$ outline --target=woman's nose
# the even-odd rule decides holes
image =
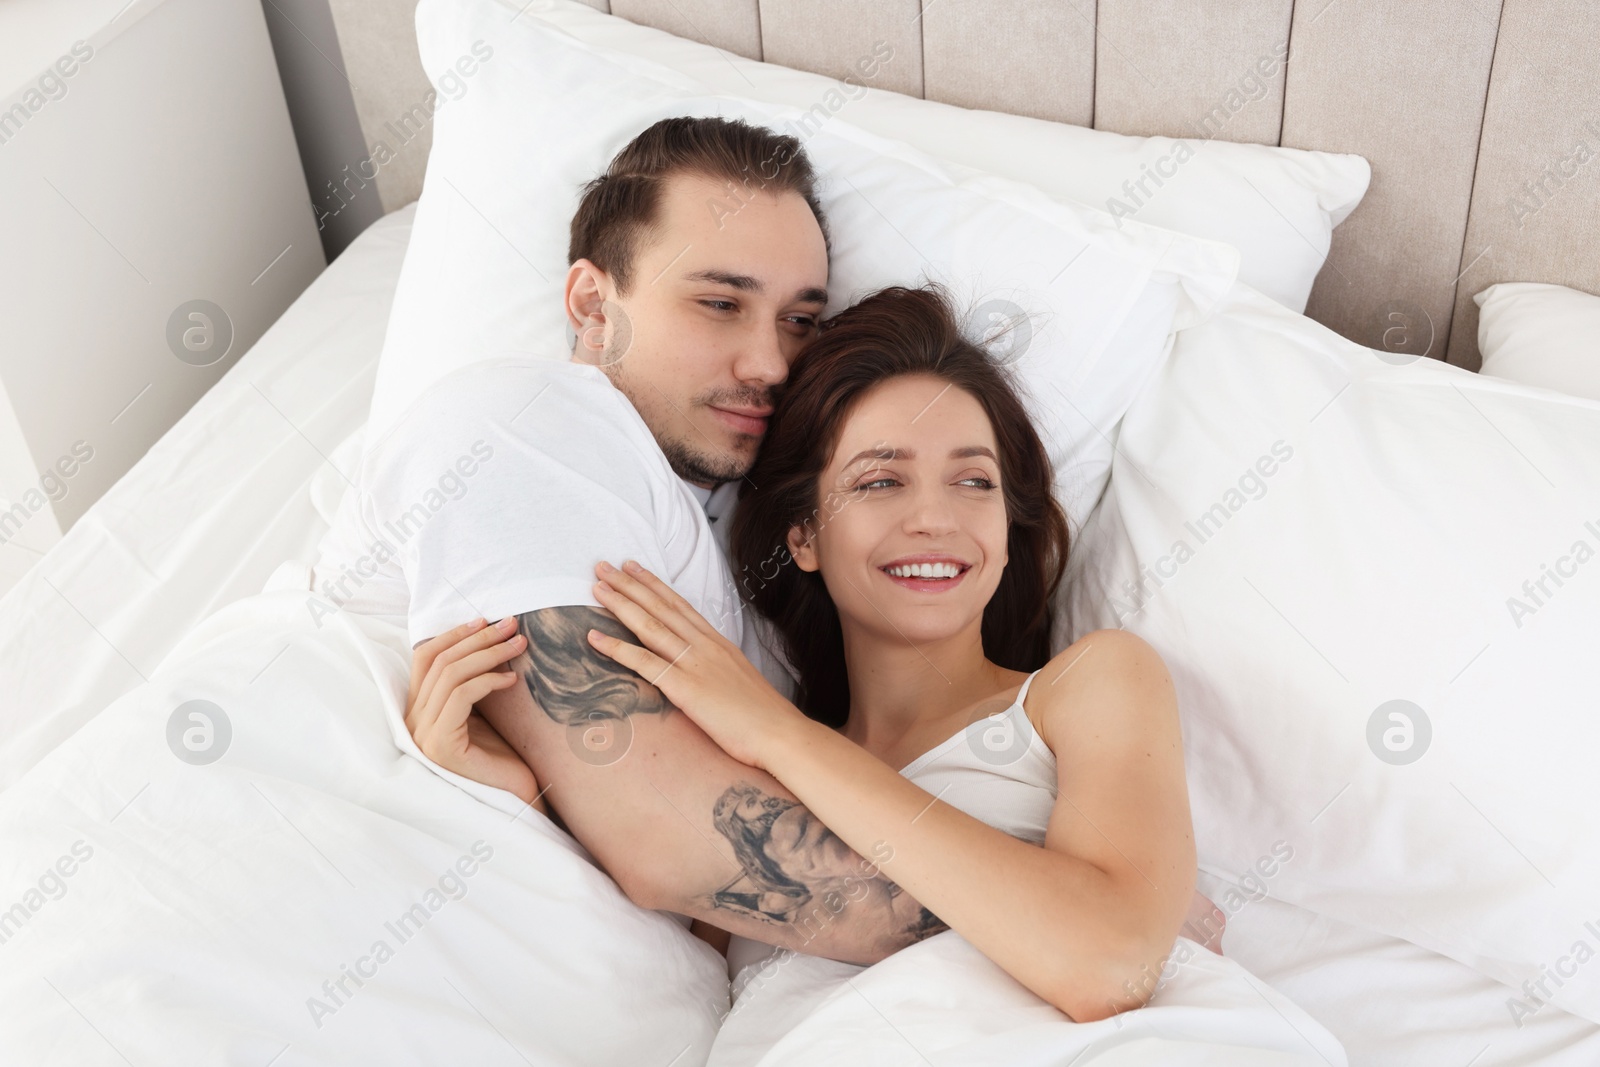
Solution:
[[[943,491],[943,486],[934,485],[919,490],[914,497],[912,508],[907,520],[908,527],[914,531],[932,533],[944,533],[955,529],[954,511],[947,496]]]

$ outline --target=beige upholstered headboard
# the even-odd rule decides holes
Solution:
[[[1374,174],[1366,200],[1338,230],[1306,313],[1361,344],[1427,354],[1476,371],[1480,364],[1474,294],[1499,281],[1550,281],[1600,294],[1600,3],[1595,0],[584,0],[603,11],[753,58],[842,78],[853,58],[882,38],[911,60],[895,63],[886,88],[965,107],[1001,111],[1136,135],[1194,136],[1199,122],[1260,58],[1289,45],[1289,61],[1262,98],[1232,116],[1217,137],[1364,155]],[[367,142],[427,90],[413,37],[414,0],[331,0],[336,24]],[[379,175],[385,210],[394,210],[420,194],[424,150]]]

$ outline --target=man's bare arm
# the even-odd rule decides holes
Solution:
[[[590,627],[634,642],[633,635],[604,608],[569,606],[531,612],[518,617],[529,648],[511,664],[525,683],[492,694],[481,703],[482,712],[533,768],[550,806],[630,898],[642,906],[688,915],[722,929],[777,946],[849,962],[871,963],[948,927],[881,872],[894,853],[886,842],[864,857],[843,843],[772,776],[732,759],[645,679],[595,651],[584,636]]]

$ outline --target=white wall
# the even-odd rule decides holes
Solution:
[[[259,0],[135,0],[113,22],[94,29],[75,47],[68,27],[28,22],[38,0],[0,2],[0,34],[9,66],[0,68],[0,124],[0,385],[9,404],[0,412],[0,504],[11,507],[52,468],[73,468],[62,493],[30,522],[64,530],[218,379],[326,265]],[[174,320],[175,313],[197,299],[222,309],[215,326],[232,328],[227,351],[192,352],[168,339],[198,322]],[[18,69],[23,60],[50,63],[65,55],[63,66]],[[26,443],[27,457],[16,455],[18,437]],[[0,541],[16,532],[0,527]]]

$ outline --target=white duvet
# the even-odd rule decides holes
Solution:
[[[1150,976],[1156,990],[1147,1007],[1093,1023],[1077,1024],[1019,984],[957,933],[951,930],[908,948],[870,968],[784,953],[750,966],[736,984],[739,994],[717,1037],[708,1067],[762,1067],[935,1065],[939,1067],[1058,1067],[1065,1064],[1130,1065],[1336,1065],[1348,1062],[1339,1042],[1298,1006],[1235,963],[1180,937],[1161,974]]]
[[[478,800],[397,749],[394,735],[408,664],[400,631],[349,614],[315,625],[304,592],[277,591],[248,598],[223,609],[180,643],[148,683],[127,694],[0,796],[0,898],[13,922],[0,946],[0,1063],[289,1065],[384,1063],[691,1064],[703,1062],[728,1001],[724,960],[668,916],[635,908],[574,843],[540,815],[516,817]],[[56,868],[64,857],[74,860],[70,877]]]
[[[760,1011],[730,1012],[724,960],[668,916],[635,908],[569,837],[492,789],[464,789],[411,756],[400,722],[407,660],[400,628],[345,613],[318,626],[304,591],[278,588],[227,606],[181,642],[148,682],[121,698],[0,796],[0,907],[0,1061],[11,1063],[335,1064],[400,1063],[692,1065],[705,1063],[724,1015],[747,1037]],[[1019,986],[956,936],[948,933],[856,974],[838,996],[794,1001],[808,1012],[794,1029],[767,1029],[768,1063],[1344,1063],[1338,1044],[1297,1008],[1230,962],[1196,951],[1162,987],[1151,1009],[1079,1027]]]

